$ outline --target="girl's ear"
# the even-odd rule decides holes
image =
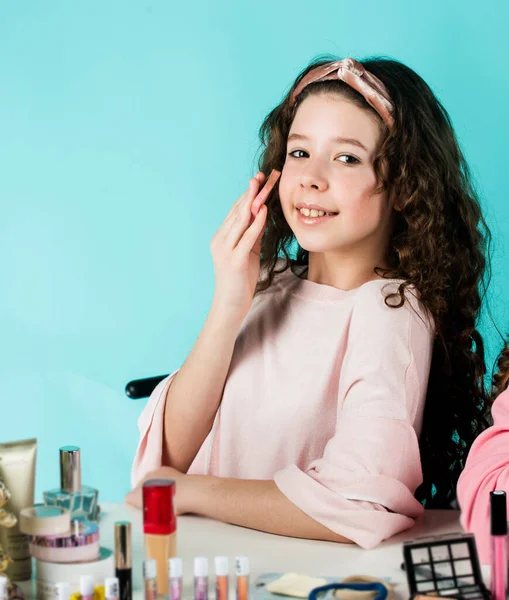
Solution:
[[[399,194],[395,193],[393,193],[392,202],[392,209],[400,213],[403,208],[403,203]]]
[[[400,212],[403,208],[403,204],[399,188],[398,183],[394,183],[389,191],[390,205],[395,212]]]

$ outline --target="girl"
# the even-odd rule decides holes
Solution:
[[[465,466],[458,483],[458,500],[462,510],[461,521],[464,528],[475,534],[480,558],[483,563],[490,563],[490,526],[489,522],[490,506],[490,491],[503,490],[509,494],[509,338],[505,347],[501,353],[497,365],[497,373],[493,379],[493,395],[496,399],[492,407],[493,425],[478,437],[472,447]]]
[[[356,543],[367,549],[412,525],[425,506],[444,506],[452,500],[463,457],[483,423],[483,341],[476,328],[485,263],[486,227],[447,113],[425,82],[413,71],[395,60],[318,60],[303,71],[282,101],[266,118],[261,129],[262,150],[260,169],[211,241],[216,281],[214,300],[202,332],[182,368],[157,386],[139,420],[141,437],[132,472],[133,491],[125,499],[140,507],[142,481],[155,475],[175,478],[177,513],[195,513],[254,529],[290,536]],[[281,170],[280,182],[262,207],[256,196],[268,173]]]

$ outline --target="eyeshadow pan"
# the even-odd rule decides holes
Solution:
[[[429,563],[430,561],[430,557],[429,553],[428,548],[417,548],[412,550],[412,556],[414,565],[415,564]]]
[[[469,559],[463,559],[455,561],[454,566],[455,571],[458,576],[466,575],[470,575],[472,573],[472,569],[471,562]]]
[[[423,582],[419,582],[417,587],[420,592],[431,591],[435,589],[435,586],[433,581],[427,581]]]
[[[437,579],[440,578],[446,578],[453,577],[453,570],[451,562],[443,562],[445,563],[441,563],[435,567],[435,571]]]
[[[438,579],[437,582],[437,588],[441,590],[448,589],[455,587],[455,580],[451,578],[452,579]]]
[[[463,558],[467,558],[469,556],[468,545],[467,543],[460,543],[462,542],[454,544],[451,545],[452,557],[455,559]]]
[[[450,556],[449,554],[449,550],[447,545],[439,545],[431,548],[432,558],[434,562],[439,561],[449,560]]]

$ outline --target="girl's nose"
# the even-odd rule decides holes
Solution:
[[[325,191],[328,187],[328,183],[325,177],[321,176],[319,173],[308,170],[300,175],[300,185],[305,189],[313,189],[317,191]]]

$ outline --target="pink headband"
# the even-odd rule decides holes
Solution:
[[[394,122],[392,115],[393,111],[393,106],[389,95],[385,86],[377,77],[366,70],[362,64],[351,58],[346,58],[342,60],[333,62],[317,67],[304,76],[295,89],[292,95],[292,103],[294,104],[298,95],[302,92],[305,87],[314,82],[338,79],[343,81],[352,88],[361,94],[365,99],[377,112],[388,126],[391,128]]]

